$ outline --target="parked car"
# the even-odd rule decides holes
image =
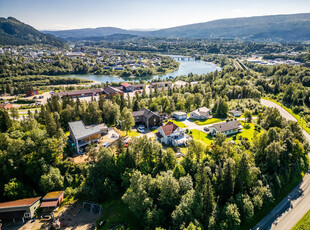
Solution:
[[[106,142],[102,144],[102,146],[107,148],[110,144],[109,142]]]
[[[141,133],[144,133],[144,128],[140,127],[138,127],[137,131]]]
[[[204,131],[209,132],[210,131],[208,127],[206,127],[205,126]]]
[[[39,99],[43,99],[45,97],[43,96],[39,96]]]

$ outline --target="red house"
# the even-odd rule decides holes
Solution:
[[[13,106],[13,105],[9,103],[2,103],[1,102],[0,107],[6,110],[8,110],[14,107]]]
[[[30,96],[38,95],[39,93],[39,91],[37,90],[31,90],[33,91],[28,91],[26,94],[27,97]]]

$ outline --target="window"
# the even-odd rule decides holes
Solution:
[[[29,213],[24,213],[24,217],[26,218],[30,218],[31,216],[31,214]]]

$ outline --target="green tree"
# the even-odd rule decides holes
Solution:
[[[125,130],[128,135],[128,130],[129,132],[134,125],[135,125],[135,121],[130,110],[126,108],[124,108],[121,115],[121,119],[122,121],[121,126],[122,130]]]

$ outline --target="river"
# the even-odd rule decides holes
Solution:
[[[162,75],[153,76],[149,77],[135,78],[123,78],[116,76],[103,75],[85,74],[79,74],[63,75],[63,77],[72,77],[86,79],[104,83],[111,82],[116,82],[136,81],[145,80],[149,81],[153,79],[161,79],[165,80],[170,77],[170,78],[174,78],[178,76],[184,75],[188,75],[189,73],[198,74],[205,74],[218,70],[220,71],[222,69],[220,67],[212,63],[201,61],[195,60],[192,58],[187,57],[183,56],[169,55],[180,63],[179,69],[176,71]]]

